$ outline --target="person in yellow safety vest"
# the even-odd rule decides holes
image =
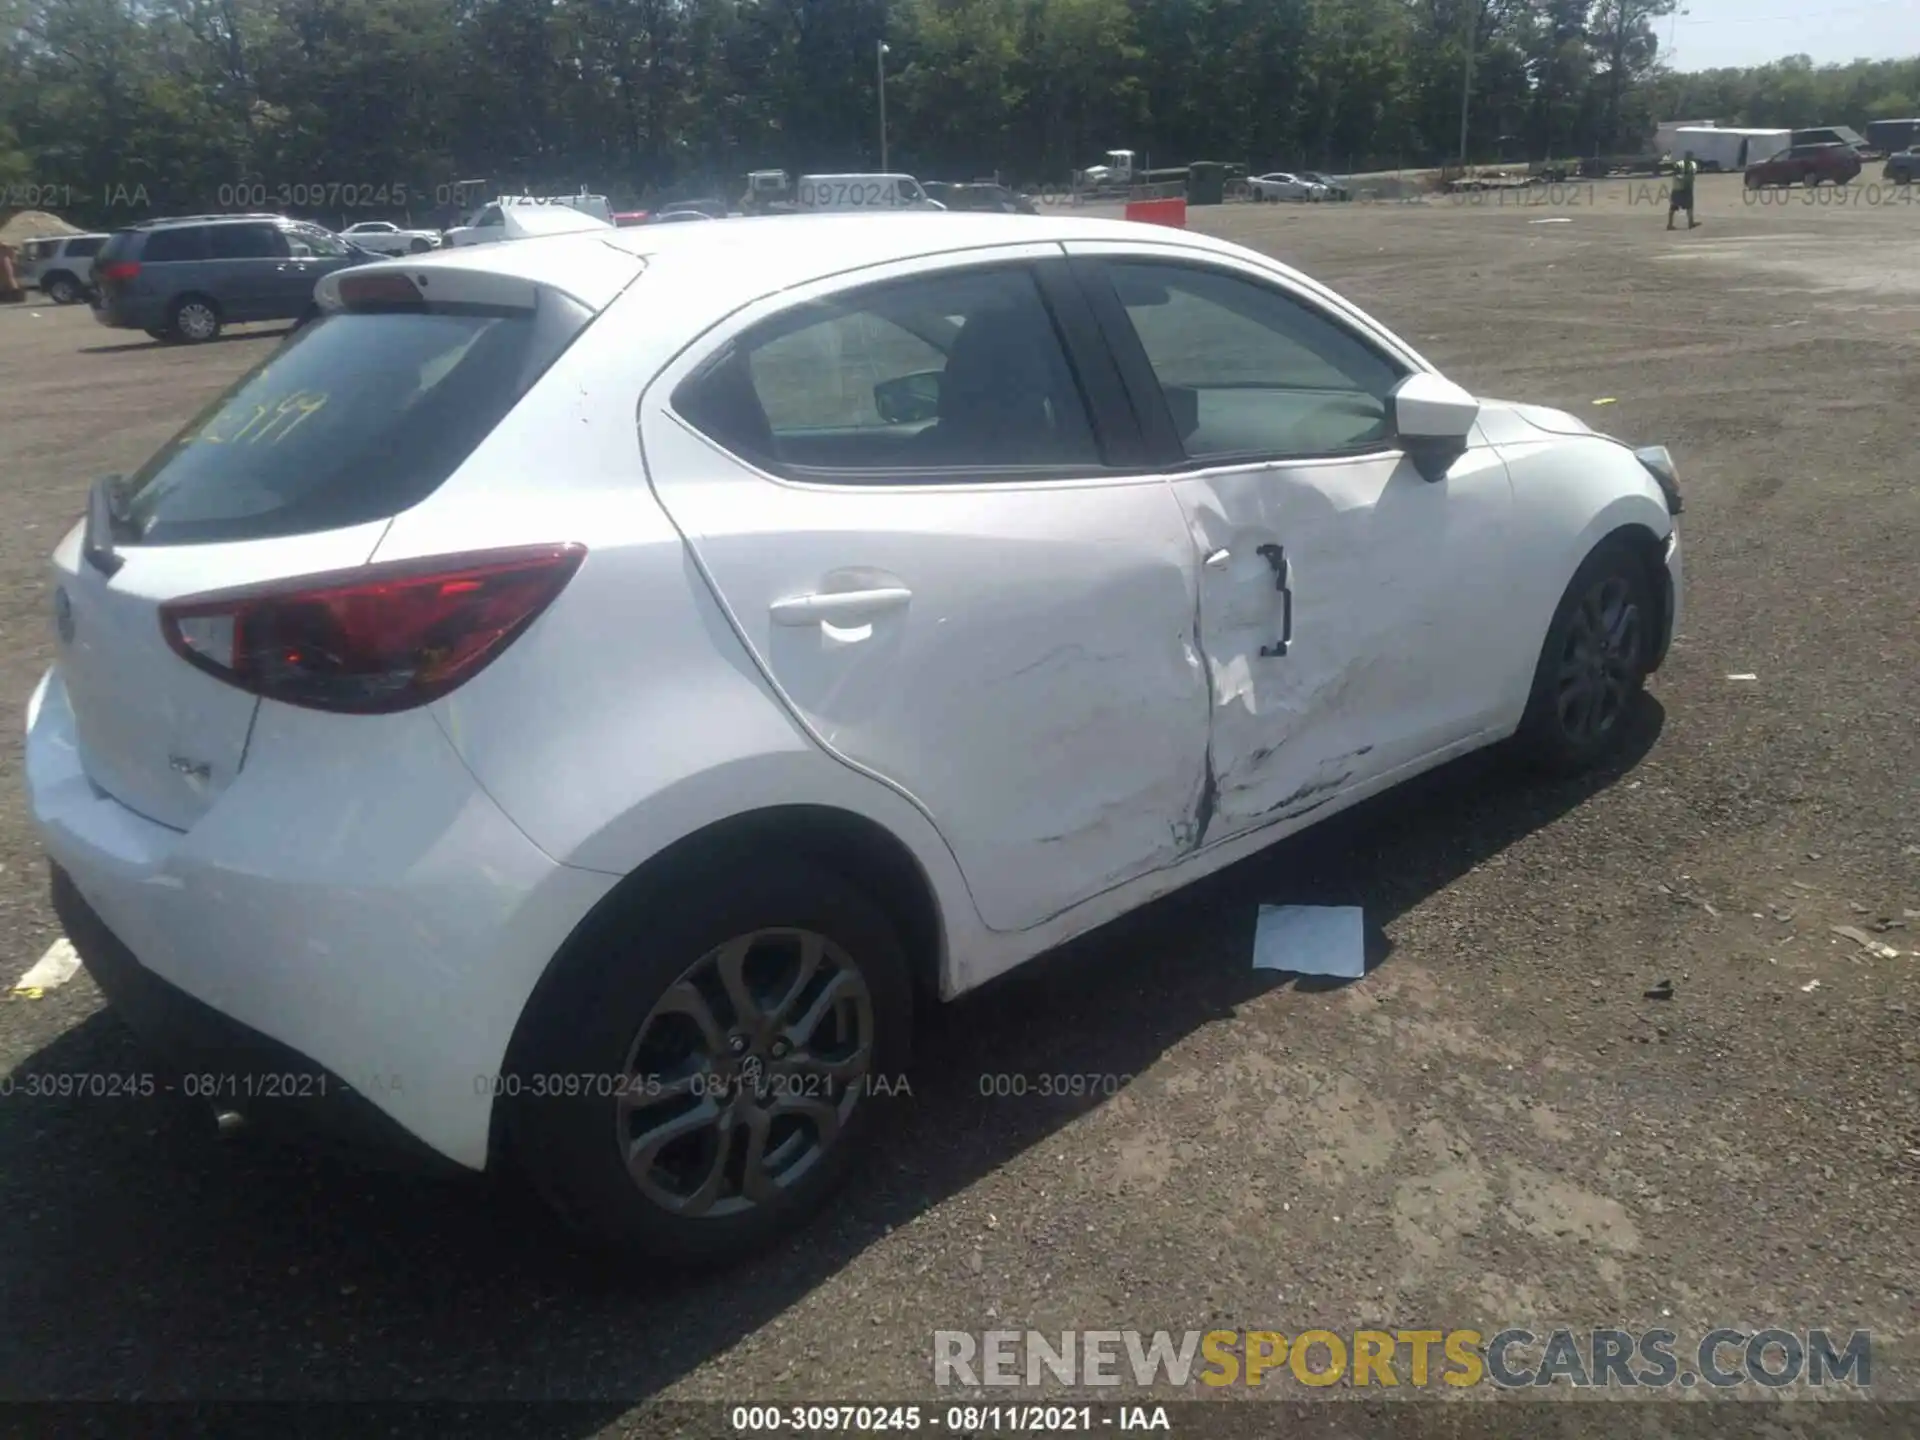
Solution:
[[[1674,216],[1684,209],[1688,219],[1688,228],[1697,228],[1699,222],[1695,217],[1694,187],[1698,169],[1693,152],[1688,150],[1674,173],[1667,224],[1668,231],[1674,229]]]

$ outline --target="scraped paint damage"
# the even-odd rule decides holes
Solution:
[[[1016,648],[986,685],[1017,694],[1022,711],[1054,722],[1035,727],[1021,743],[1021,760],[1028,773],[1077,773],[1082,781],[1071,788],[1028,784],[1015,796],[1036,864],[1023,867],[1029,887],[1044,873],[1063,902],[1039,917],[1007,917],[1017,924],[1041,923],[1092,896],[1177,863],[1201,844],[1218,799],[1208,752],[1210,692],[1190,556],[1183,549],[1155,555],[1124,581],[1084,593],[1065,626],[1072,638],[1018,648],[1018,634],[1009,634]],[[1142,647],[1139,629],[1128,630],[1125,615],[1149,613],[1156,607],[1139,596],[1158,589],[1161,605],[1178,586],[1178,607],[1153,646]],[[969,733],[965,743],[993,747],[993,737]]]
[[[1293,818],[1308,813],[1325,805],[1352,779],[1355,772],[1350,769],[1326,779],[1314,781],[1304,785],[1271,806],[1268,812],[1277,819]],[[1300,805],[1304,800],[1313,800],[1312,804]]]
[[[1203,846],[1218,808],[1219,790],[1215,766],[1210,713],[1208,735],[1203,757],[1203,768],[1198,799],[1188,831],[1188,850],[1197,850]],[[1202,626],[1201,593],[1196,588],[1192,618],[1190,653],[1195,669],[1203,672],[1207,665]]]

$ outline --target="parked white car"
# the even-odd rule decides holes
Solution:
[[[442,242],[450,247],[530,238],[604,226],[617,229],[607,197],[584,194],[552,197],[507,196],[477,208],[463,225],[446,230]]]
[[[51,562],[57,659],[30,699],[23,770],[66,931],[117,1008],[198,1075],[229,1128],[331,1125],[454,1167],[519,1163],[577,1224],[633,1257],[718,1262],[794,1225],[841,1179],[907,1066],[913,1014],[1454,756],[1509,738],[1546,767],[1574,771],[1615,757],[1681,612],[1679,500],[1670,457],[1605,438],[1565,412],[1471,396],[1346,299],[1264,256],[1196,233],[1070,217],[781,218],[601,231],[361,265],[319,282],[321,315],[123,483],[105,482]]]
[[[1274,172],[1249,180],[1249,187],[1255,201],[1319,201],[1327,198],[1329,187],[1286,172]]]
[[[340,232],[343,238],[362,248],[389,255],[422,253],[440,246],[442,236],[436,231],[403,228],[389,221],[363,221],[355,224]]]

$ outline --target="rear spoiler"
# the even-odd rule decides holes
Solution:
[[[537,307],[539,291],[547,290],[570,299],[592,314],[599,314],[645,270],[645,260],[617,244],[605,243],[619,232],[603,224],[590,231],[532,240],[438,249],[420,255],[359,264],[328,273],[315,286],[315,302],[325,314],[353,307],[342,295],[343,285],[390,277],[404,277],[433,305],[465,305],[530,310]]]

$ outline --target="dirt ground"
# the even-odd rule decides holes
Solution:
[[[1872,1329],[1876,1395],[1920,1399],[1920,595],[1914,438],[1920,410],[1920,201],[1874,185],[1755,204],[1731,179],[1705,178],[1699,230],[1666,233],[1664,193],[1638,181],[1429,203],[1196,210],[1194,225],[1257,246],[1343,289],[1476,392],[1566,407],[1611,433],[1673,448],[1687,499],[1688,614],[1628,767],[1580,784],[1519,784],[1491,757],[1461,763],[1068,948],[929,1020],[905,1121],[839,1208],[789,1248],[717,1279],[628,1289],[568,1249],[528,1200],[493,1185],[429,1185],[222,1143],[188,1102],[32,1098],[0,1086],[0,1397],[570,1398],[594,1403],[543,1423],[547,1431],[645,1430],[628,1412],[641,1399],[930,1399],[934,1330],[1588,1326]],[[95,326],[85,310],[0,307],[0,692],[18,716],[51,651],[42,563],[97,473],[131,467],[273,342],[263,334],[183,352]],[[0,1000],[0,1073],[134,1071],[141,1059],[83,976],[42,1000]],[[1364,904],[1378,966],[1349,986],[1283,984],[1249,969],[1255,905],[1291,901]],[[0,753],[0,958],[10,980],[55,939],[42,861],[21,805],[17,721]],[[1133,1076],[1115,1095],[1040,1098],[1041,1075]],[[1857,927],[1904,953],[1876,959],[1832,927]],[[1031,1077],[1025,1097],[988,1097],[999,1076]]]

